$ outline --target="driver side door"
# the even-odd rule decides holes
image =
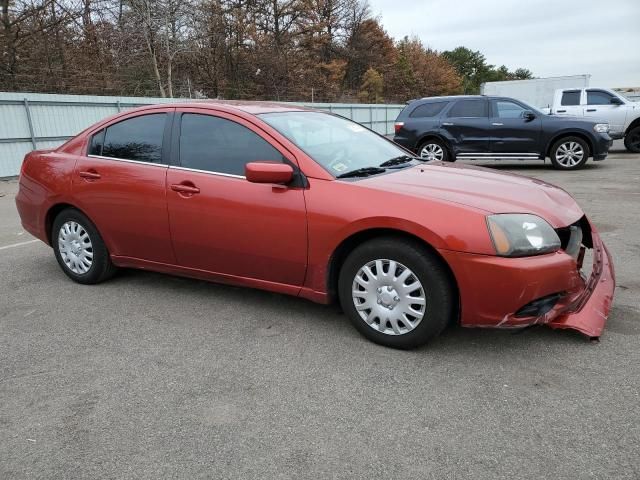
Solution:
[[[246,163],[257,161],[289,162],[297,168],[294,156],[253,124],[244,119],[228,113],[194,109],[186,109],[177,113],[172,138],[172,164],[167,173],[167,200],[172,242],[178,266],[211,272],[226,280],[236,278],[258,280],[262,288],[269,288],[265,282],[299,286],[303,285],[307,260],[307,222],[303,187],[252,183],[245,180],[244,171]]]

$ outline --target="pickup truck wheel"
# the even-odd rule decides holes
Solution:
[[[107,249],[97,229],[87,217],[77,210],[69,208],[64,210],[58,214],[53,223],[52,228],[51,241],[55,256],[64,273],[73,280],[82,284],[94,284],[99,283],[111,277],[117,269],[112,263]]]
[[[428,139],[420,145],[418,149],[418,156],[426,161],[454,161],[448,151],[445,145],[441,142],[437,140],[433,139]]]
[[[408,349],[421,346],[439,334],[450,322],[455,310],[455,291],[445,267],[440,259],[415,242],[398,238],[386,237],[372,240],[362,244],[349,254],[340,271],[338,290],[341,306],[357,330],[371,341],[391,348]]]
[[[627,150],[633,153],[640,153],[640,126],[636,126],[627,133],[624,140],[624,144]]]
[[[556,169],[565,170],[575,170],[583,167],[589,156],[589,148],[586,142],[582,139],[578,137],[565,137],[560,139],[552,146],[550,158],[553,165]]]

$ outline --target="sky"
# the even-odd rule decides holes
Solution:
[[[511,70],[521,67],[530,69],[536,77],[591,74],[590,86],[613,87],[640,87],[640,0],[378,0],[369,0],[372,13],[379,18],[386,31],[397,40],[405,36],[417,36],[427,46],[439,51],[449,50],[461,45],[485,54],[488,63],[499,66],[504,64]]]

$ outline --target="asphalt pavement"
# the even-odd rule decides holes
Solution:
[[[407,352],[382,348],[363,339],[337,309],[295,298],[140,271],[124,271],[107,283],[96,286],[75,285],[61,272],[50,249],[21,230],[14,203],[17,181],[0,181],[0,478],[124,478],[317,479],[325,478],[444,479],[640,479],[640,157],[615,149],[608,159],[576,172],[558,172],[539,162],[477,162],[497,169],[536,177],[560,185],[573,194],[600,231],[614,258],[618,284],[613,310],[601,341],[593,344],[577,333],[538,328],[518,332],[451,328],[425,348]]]

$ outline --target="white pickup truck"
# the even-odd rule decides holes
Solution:
[[[595,120],[607,122],[610,127],[609,135],[614,139],[624,138],[625,147],[631,152],[640,153],[640,102],[632,101],[615,91],[603,88],[575,88],[556,90],[552,106],[545,111],[552,114],[591,117]]]

